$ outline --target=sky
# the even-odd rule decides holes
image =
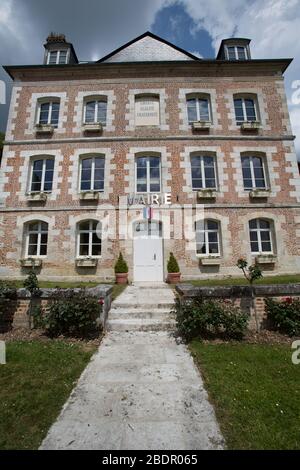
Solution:
[[[299,36],[300,26],[300,0],[105,0],[27,0],[0,0],[0,64],[5,65],[40,64],[43,60],[43,45],[49,32],[64,33],[69,41],[73,43],[80,61],[99,59],[113,50],[148,30],[200,57],[215,58],[221,39],[231,37],[247,37],[251,39],[252,58],[273,58],[290,57],[295,59],[284,76],[293,131],[297,138],[295,142],[299,161],[300,155],[300,44]],[[5,131],[8,105],[0,104],[0,130]],[[6,103],[9,102],[11,85],[5,72],[0,69],[0,80],[6,81]]]

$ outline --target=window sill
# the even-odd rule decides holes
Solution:
[[[44,261],[40,258],[25,258],[20,260],[20,263],[22,267],[30,268],[35,267],[41,267],[43,262]]]
[[[99,199],[100,191],[83,191],[79,193],[79,196],[80,200],[85,200],[96,201]]]
[[[39,134],[51,134],[51,136],[54,132],[54,126],[50,125],[36,125],[35,128],[36,133]]]
[[[103,131],[103,127],[102,123],[84,123],[83,126],[83,132],[87,133],[90,132],[101,132]]]
[[[28,203],[29,202],[44,202],[46,201],[48,196],[47,193],[43,192],[34,192],[30,193],[27,193],[26,195]]]
[[[79,267],[85,268],[96,267],[98,263],[98,259],[100,258],[77,258],[75,261],[76,266]]]
[[[255,260],[258,264],[265,265],[274,265],[277,260],[277,256],[272,254],[260,254],[255,256]]]
[[[217,257],[202,257],[201,255],[197,255],[201,264],[201,265],[206,266],[218,266],[221,264],[221,260],[220,257],[216,256]]]
[[[194,130],[209,130],[211,128],[212,124],[210,121],[196,121],[191,123],[193,131]]]
[[[242,122],[240,126],[241,130],[252,131],[258,131],[261,127],[261,123],[258,121],[244,121],[246,122]]]
[[[255,190],[251,190],[249,193],[249,197],[252,199],[257,199],[268,198],[270,195],[270,190],[266,189],[260,189],[262,190],[256,189]]]
[[[216,199],[217,195],[217,190],[215,189],[204,189],[200,190],[197,190],[197,198],[200,199]]]

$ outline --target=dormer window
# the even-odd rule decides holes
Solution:
[[[230,60],[246,60],[248,59],[247,48],[244,46],[227,46],[227,59]]]
[[[47,62],[47,64],[52,65],[62,64],[66,64],[67,62],[68,51],[67,49],[63,49],[61,50],[54,50],[48,51]]]

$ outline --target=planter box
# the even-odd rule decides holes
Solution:
[[[35,127],[36,133],[41,134],[53,134],[54,130],[54,127],[51,125],[36,125]]]
[[[213,257],[209,258],[200,258],[201,265],[206,266],[219,266],[220,264],[220,258],[216,258]]]
[[[83,132],[87,132],[85,133],[92,132],[102,132],[103,128],[103,125],[100,123],[87,123],[83,124]]]
[[[217,195],[217,193],[215,189],[205,189],[197,191],[197,195],[198,199],[215,199]]]
[[[250,191],[249,196],[253,199],[258,198],[256,199],[266,198],[270,196],[270,190],[266,190],[262,189],[260,190],[254,190]]]
[[[176,284],[180,282],[181,275],[180,271],[179,273],[168,273],[167,276],[167,282],[171,284]]]
[[[34,192],[32,193],[28,193],[27,196],[27,201],[30,202],[37,202],[35,201],[45,202],[47,199],[47,194],[43,192],[38,192],[34,193]]]
[[[277,257],[274,255],[257,255],[255,259],[258,264],[266,265],[272,265],[276,263]]]
[[[42,259],[27,258],[25,259],[21,259],[20,262],[21,266],[24,267],[28,268],[37,267],[41,267],[42,265]]]
[[[209,130],[211,126],[211,122],[209,121],[196,121],[192,123],[192,129],[195,130]]]
[[[92,267],[96,267],[98,263],[98,259],[96,258],[80,258],[76,259],[76,266],[79,267],[88,268]]]
[[[241,128],[242,130],[253,131],[258,131],[256,130],[260,129],[261,125],[259,121],[246,121],[248,122],[244,122],[241,124]]]
[[[81,191],[79,195],[80,200],[92,200],[97,201],[99,198],[99,192],[93,191]]]
[[[116,284],[127,284],[128,282],[128,273],[115,273],[116,277]]]

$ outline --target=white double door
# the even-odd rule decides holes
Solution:
[[[144,222],[135,226],[140,229],[135,232],[135,236],[133,241],[134,261],[134,281],[139,282],[163,282],[163,248],[161,235],[159,229],[156,234],[151,233],[151,227],[148,222]],[[152,226],[153,228],[153,221]]]

